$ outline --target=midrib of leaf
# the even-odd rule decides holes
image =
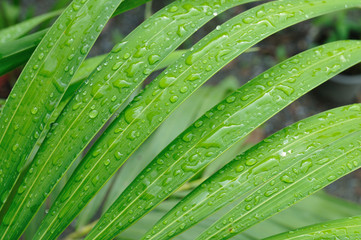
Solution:
[[[72,129],[72,127],[74,124],[80,117],[82,115],[89,105],[93,103],[94,97],[91,98],[91,99],[81,111],[77,117],[75,119],[70,125],[62,136],[60,140],[52,150],[51,153],[45,161],[40,170],[40,173],[36,175],[35,180],[31,182],[30,188],[29,189],[24,197],[22,197],[22,200],[20,204],[16,206],[17,210],[13,216],[12,220],[10,221],[12,222],[19,211],[22,210],[22,207],[24,203],[27,199],[31,191],[37,182],[38,178],[43,176],[42,172],[47,166],[48,162],[51,161],[51,158],[58,148],[62,142],[62,141]],[[125,62],[119,69],[119,71],[124,69],[122,69],[122,67],[127,64],[125,63],[131,62],[132,58],[129,58],[128,62]],[[76,159],[82,152],[85,149],[86,145],[84,145],[84,146],[74,159]],[[111,77],[110,79],[111,79],[118,73],[118,69]],[[157,33],[157,34],[152,37],[154,38],[160,33]],[[56,184],[54,184],[52,188],[53,190]],[[94,133],[93,137],[97,134],[95,133]],[[65,173],[64,171],[62,175],[66,174]],[[44,203],[45,199],[45,197],[43,201]],[[109,83],[109,80],[106,82]],[[59,178],[59,180],[57,182],[61,180]],[[101,89],[97,92],[98,93]],[[126,100],[125,98],[124,101]]]
[[[233,224],[256,210],[264,204],[272,200],[276,196],[277,196],[286,191],[293,186],[308,177],[313,173],[317,172],[325,166],[322,166],[309,173],[305,175],[293,183],[292,183],[285,188],[280,191],[276,194],[264,201],[256,207],[244,214],[235,219],[234,221],[217,230],[211,235],[210,236],[206,229],[204,233],[197,238],[197,240],[205,239],[204,238],[206,235],[208,239],[216,236],[227,228]],[[361,131],[357,131],[357,132],[352,133],[337,140],[327,147],[331,147],[335,144],[339,142],[343,142],[343,140],[353,139],[356,138],[355,135],[359,136],[361,132]],[[358,146],[353,148],[338,156],[328,163],[332,163],[357,149],[361,147]],[[208,229],[210,229],[220,222],[220,220],[224,220],[227,216],[229,214],[226,214],[219,220],[213,225]],[[284,169],[282,173],[283,173],[290,169],[290,167],[295,166],[293,165],[285,169]],[[307,195],[309,195],[317,191],[312,189],[312,191],[307,193]],[[222,238],[226,239],[230,238],[232,236],[228,236],[225,238],[223,235]],[[272,180],[276,178],[274,177],[268,180],[267,183]],[[241,230],[247,230],[250,226],[246,227]],[[268,216],[268,217],[261,219],[265,220],[272,216]],[[233,212],[233,210],[232,209],[229,213]],[[283,209],[287,208],[288,207],[283,207]],[[277,176],[280,177],[279,173]],[[300,200],[296,201],[299,202]],[[349,172],[348,170],[347,173]]]
[[[328,11],[325,12],[331,11],[329,8]],[[286,26],[281,26],[284,27]],[[74,192],[73,195],[74,197]],[[320,12],[319,14],[321,14]],[[84,180],[83,182],[85,182]],[[307,17],[308,17],[308,16],[307,15]],[[154,102],[154,99],[153,100]],[[118,135],[117,134],[117,136],[118,136]],[[83,165],[82,164],[82,166],[83,166]],[[93,166],[93,165],[92,164],[92,166]],[[69,194],[69,196],[70,196],[70,195]]]
[[[188,214],[193,210],[198,207],[203,203],[205,203],[213,196],[217,195],[218,192],[225,189],[230,185],[234,183],[233,181],[229,181],[229,182],[223,185],[211,194],[197,203],[197,205],[191,207],[186,211],[181,214],[181,215],[170,222],[160,230],[158,230],[156,234],[149,236],[143,239],[153,239],[155,238],[164,231],[168,230],[166,226],[170,226],[175,223],[183,217]],[[321,128],[317,131],[299,138],[295,141],[287,145],[287,149],[294,145],[296,145],[303,140],[311,137],[327,130],[338,126],[339,125],[344,125],[349,122],[353,122],[361,119],[361,115],[358,119],[351,119],[331,125],[325,128]],[[193,195],[194,195],[201,191],[202,185],[206,184],[214,178],[210,178],[204,183],[187,196],[182,202],[172,209],[172,213],[182,208],[188,199],[192,199]],[[270,182],[264,182],[257,186],[257,188],[250,190],[239,196],[234,197],[231,201],[234,201],[255,192]],[[268,155],[272,155],[283,150],[275,148],[271,150],[273,151],[268,152]],[[275,179],[284,173],[288,169],[285,169],[269,180],[270,181]],[[159,223],[165,220],[170,212],[169,211],[159,222]],[[249,173],[245,171],[239,175],[239,178]],[[243,183],[238,185],[238,189],[243,188],[241,187],[247,183]],[[228,202],[216,207],[218,209],[229,203]],[[302,157],[299,161],[308,157],[311,153],[307,155]],[[297,162],[287,168],[289,169],[299,162]],[[322,146],[315,150],[315,151],[321,148],[325,146]],[[207,215],[207,217],[211,215],[211,213]],[[186,227],[182,230],[186,231]],[[249,169],[251,170],[257,166]],[[152,229],[147,232],[150,233]],[[313,125],[319,125],[318,123]],[[158,226],[158,222],[157,224],[154,226]],[[202,219],[206,218],[204,216]]]
[[[258,100],[262,98],[263,97],[262,95],[257,97],[252,101],[244,105],[243,108],[238,111],[233,112],[229,117],[216,124],[218,124],[216,128],[209,132],[209,134],[201,138],[193,145],[183,154],[179,156],[177,160],[173,163],[166,169],[160,174],[159,174],[157,178],[144,189],[144,191],[139,194],[138,195],[133,201],[129,203],[127,207],[122,210],[123,211],[119,213],[119,216],[129,208],[135,201],[141,197],[141,194],[145,193],[150,188],[155,184],[157,183],[157,180],[161,179],[164,175],[164,173],[168,172],[171,168],[180,163],[183,157],[187,156],[191,151],[198,147],[197,145],[202,142],[210,136],[211,136],[218,131],[220,126],[230,119],[236,115],[241,111],[257,101]],[[306,68],[302,71],[300,71],[300,75],[301,74],[312,68],[315,65],[320,63],[321,62],[326,62],[331,58],[336,57],[334,56],[325,59]],[[287,78],[276,85],[274,86],[281,85],[283,83],[299,74],[299,72],[297,72],[297,74],[292,75]],[[231,146],[229,146],[222,152],[221,152],[216,156],[212,159],[215,159],[221,155],[222,153],[227,151]],[[274,87],[271,88],[264,92],[266,94],[271,92],[276,88]],[[240,140],[247,135],[245,134],[244,136],[239,138],[238,140]],[[240,88],[237,92],[241,92]],[[216,110],[217,106],[213,108]],[[185,183],[188,180],[184,180]],[[151,237],[155,237],[157,235],[155,235]],[[201,171],[202,168],[198,170]],[[159,230],[157,234],[161,233],[159,232]],[[218,106],[222,104],[223,102],[222,103],[218,105]],[[339,53],[337,56],[340,55]]]
[[[53,156],[54,152],[58,150],[60,151],[57,147],[61,145],[58,143],[62,140],[66,134],[73,124],[73,123],[77,122],[77,120],[79,117],[81,113],[83,113],[86,106],[90,106],[91,104],[91,102],[87,104],[77,116],[70,126],[69,128],[68,125],[64,135],[63,133],[61,136],[62,136],[60,140],[60,141],[57,141],[55,148],[52,148],[51,151],[50,155],[45,162],[46,165],[48,161],[49,161],[51,156]],[[233,6],[240,4],[240,2],[238,1],[230,1],[230,2],[225,5],[225,4],[220,7],[221,6],[214,7],[214,9],[212,9],[210,5],[208,10],[210,10],[220,12],[221,12]],[[209,19],[214,17],[214,15],[209,15],[202,17],[204,18],[209,20]],[[174,19],[172,22],[167,25],[167,26],[177,22]],[[199,25],[203,24],[204,23],[198,22],[196,23]],[[191,28],[197,28],[200,26],[195,25],[195,26]],[[46,168],[44,166],[43,164],[41,171]],[[182,4],[184,4],[188,1],[182,1]],[[245,1],[242,1],[242,3],[245,2],[249,2],[249,0]],[[153,35],[152,38],[155,38],[156,36],[157,35]],[[126,61],[131,62],[131,58]],[[202,2],[198,4],[195,6],[201,5]],[[120,67],[118,71],[120,71],[123,69],[121,68]],[[186,34],[185,33],[183,38],[185,38]],[[146,39],[149,41],[152,39]],[[36,186],[34,183],[33,186]],[[101,89],[97,91],[101,91]],[[126,64],[127,62],[123,63]],[[33,162],[36,162],[36,158],[35,161]],[[209,4],[209,2],[206,3]],[[204,15],[206,15],[205,12]],[[199,19],[201,17],[200,15]],[[59,123],[59,121],[56,122]],[[204,21],[206,20],[201,20]],[[177,46],[172,46],[175,47]],[[254,0],[250,0],[252,1]]]
[[[134,204],[135,201],[141,197],[143,193],[144,193],[162,177],[164,173],[168,172],[168,170],[174,166],[179,165],[180,165],[180,161],[182,157],[188,154],[192,149],[196,147],[197,144],[201,142],[205,139],[209,137],[213,133],[219,129],[215,128],[213,131],[199,140],[189,149],[185,153],[180,156],[178,160],[171,164],[172,165],[167,168],[169,169],[162,170],[161,174],[157,175],[157,178],[148,185],[145,189],[140,191],[137,195],[135,199],[130,202],[126,202],[125,206],[119,207],[120,206],[114,207],[113,205],[113,208],[118,209],[122,209],[120,213],[117,213],[117,217],[107,225],[110,225],[116,221],[121,215],[123,213],[130,207]],[[341,53],[336,54],[331,57],[326,55],[326,59],[323,60],[313,64],[306,68],[302,68],[302,71],[301,71],[289,76],[282,81],[278,83],[275,83],[273,87],[270,87],[269,91],[267,89],[266,93],[274,90],[275,88],[288,80],[293,78],[298,75],[300,75],[316,65],[320,65],[321,63],[326,62],[331,58],[337,59],[340,55],[345,54],[345,52],[341,52]],[[251,102],[244,105],[244,110],[248,105],[252,104],[257,101],[261,97],[257,97]],[[359,46],[357,47],[353,47],[349,49],[349,52],[352,52],[353,49],[359,48]],[[342,44],[338,45],[335,44],[335,48],[337,48],[343,46]],[[238,112],[242,110],[242,109],[232,114],[229,118],[238,113]],[[176,189],[175,187],[174,189],[175,183],[173,183],[172,186],[173,191],[177,190]],[[156,162],[158,158],[159,160],[164,154],[161,156],[156,158],[153,162]],[[182,182],[188,181],[186,180],[192,177],[190,175],[190,177],[186,179],[182,179]],[[283,65],[283,64],[287,65],[287,61],[286,61],[278,65]],[[145,172],[141,173],[139,176],[143,175],[147,176]],[[312,49],[308,52],[310,52],[320,48],[315,48],[317,49]],[[231,146],[227,146],[227,148],[223,151],[225,151]],[[105,231],[106,228],[102,228],[102,231]],[[217,126],[217,127],[221,126],[221,122]],[[203,126],[207,125],[204,121]],[[154,206],[156,206],[157,201],[156,200]],[[91,235],[91,239],[95,237]],[[223,120],[227,122],[228,119]],[[125,195],[123,199],[127,198]],[[293,59],[293,57],[290,61],[290,63]],[[238,90],[239,93],[242,90]],[[146,212],[148,212],[152,209],[150,209]],[[170,192],[167,196],[171,194]],[[346,45],[344,46],[348,46],[350,45]],[[263,73],[266,74],[267,72]],[[222,105],[222,102],[221,104],[218,105]],[[213,108],[216,109],[217,107]],[[202,133],[202,130],[198,130],[201,131]],[[215,156],[213,159],[216,158]],[[201,168],[198,169],[201,170]],[[163,197],[166,198],[166,196]],[[221,154],[220,152],[219,155]],[[177,185],[178,187],[178,182]]]
[[[34,46],[31,44],[28,45],[30,46],[26,46],[29,52],[24,52],[24,48],[19,54],[22,53],[21,58],[23,58],[22,61],[17,60],[19,61],[15,64],[10,66],[2,67],[0,67],[0,75],[1,75],[17,67],[18,67],[29,59],[31,55],[31,52],[32,48],[39,44],[39,43],[44,36],[46,32],[39,31],[29,36],[35,35],[40,37],[40,39],[36,42],[34,42]],[[141,5],[150,0],[141,0],[134,4],[133,0],[124,0],[120,5],[112,17],[114,17],[122,13],[132,9]],[[59,14],[64,10],[59,10],[55,12]],[[2,31],[10,31],[11,26],[10,28],[5,29]],[[15,26],[20,27],[22,23],[21,23]],[[33,18],[28,21],[33,20],[38,17]],[[30,56],[25,56],[28,54]],[[0,44],[2,44],[1,42],[0,40]],[[252,0],[255,1],[257,0]]]
[[[28,20],[20,23],[18,24],[5,29],[0,30],[0,44],[2,44],[18,38],[25,34],[32,29],[41,23],[56,16],[61,14],[63,10],[56,10],[58,11],[51,12]]]
[[[49,57],[55,48],[53,47],[48,53],[44,61],[42,61],[41,65],[36,72],[30,82],[29,87],[26,88],[24,93],[23,93],[21,98],[12,115],[6,126],[5,130],[2,135],[0,141],[0,146],[12,122],[12,121],[16,114],[19,108],[23,106],[21,104],[25,97],[27,92],[28,92],[35,80],[37,75],[41,69],[45,62]],[[28,74],[26,70],[32,66],[32,64],[31,59],[21,74],[18,81],[17,82],[14,87],[12,92],[16,91],[17,89],[16,87],[22,79],[22,76]],[[4,185],[3,192],[0,194],[2,202],[0,209],[2,208],[6,198],[9,193],[8,192],[4,192],[8,186]],[[2,111],[0,117],[1,121],[4,117],[4,113],[7,109],[5,108],[11,104],[9,102]],[[62,36],[64,35],[65,31],[60,34],[60,36],[55,42],[54,46],[57,46],[57,44],[60,41]],[[40,47],[46,43],[48,39],[46,37],[40,42]],[[71,23],[67,25],[67,26],[65,30],[69,29],[74,21],[74,19],[72,19]],[[22,163],[23,165],[24,159],[18,163],[21,167]],[[82,10],[85,5],[82,5],[81,9],[79,10]],[[63,17],[60,17],[58,21],[62,20]],[[54,26],[58,25],[55,22]],[[67,14],[65,12],[62,16]],[[3,173],[3,175],[8,175],[5,173]],[[54,27],[50,29],[54,29],[56,27]],[[17,178],[19,176],[16,176],[16,180]],[[6,196],[3,195],[6,194]],[[12,182],[11,185],[13,184]]]
[[[56,29],[60,23],[61,25],[64,19],[68,19],[70,20],[64,29],[60,34],[58,38],[54,41],[51,49],[47,52],[45,57],[41,59],[43,61],[38,66],[33,78],[31,80],[29,85],[26,89],[20,100],[19,104],[16,106],[15,111],[7,125],[4,133],[0,141],[0,143],[2,142],[10,125],[19,109],[24,104],[20,104],[24,101],[26,95],[31,87],[34,83],[37,78],[37,76],[42,69],[42,67],[49,58],[55,55],[56,48],[60,42],[66,40],[61,38],[67,33],[68,30],[73,28],[76,20],[83,17],[84,11],[86,7],[89,7],[89,5],[100,5],[104,3],[101,1],[88,1],[80,5],[78,9],[76,9],[75,5],[70,6],[54,25],[47,36],[41,42],[38,49],[35,53],[33,59],[38,57],[36,53],[42,51],[41,48],[49,48],[45,46],[49,42],[48,39],[55,38],[57,32],[60,32]],[[90,38],[91,40],[87,40],[83,42],[79,40],[78,44],[85,44],[90,47],[94,42],[101,29],[107,21],[111,15],[115,10],[116,7],[120,4],[121,0],[108,2],[108,7],[106,11],[104,11],[99,15],[98,13],[99,9],[91,11],[86,11],[88,18],[94,11],[96,16],[101,16],[101,20],[97,19],[96,23],[102,25],[95,30],[95,24],[93,27],[93,22],[88,22],[86,26],[92,26],[88,32],[84,33],[85,38]],[[78,58],[76,64],[69,65],[77,69],[81,62],[85,57],[86,53],[89,51],[89,47],[84,52],[75,54]],[[25,69],[22,74],[22,76],[28,74],[27,68],[33,67],[31,60]],[[55,70],[52,74],[50,79],[54,78],[58,75],[63,71]],[[58,66],[63,64],[67,62],[60,58]],[[62,95],[59,91],[59,96],[55,99],[60,100]],[[74,15],[71,19],[68,13],[72,14],[73,11]],[[44,77],[43,80],[49,80],[49,78]],[[15,84],[14,91],[18,89]],[[22,80],[21,76],[17,84]],[[65,80],[69,80],[71,78],[67,77]],[[76,0],[73,4],[78,4]],[[39,124],[43,119],[40,118]],[[50,116],[54,111],[54,109],[50,114]],[[65,84],[63,79],[62,83]],[[24,162],[25,159],[21,160]],[[5,234],[7,231],[5,229]],[[4,118],[4,115],[1,116]],[[113,3],[111,7],[111,3]],[[65,91],[61,92],[64,93]]]
[[[340,219],[332,221],[326,222],[304,227],[291,232],[286,233],[282,233],[274,236],[265,238],[264,240],[271,240],[294,239],[300,239],[298,240],[304,239],[304,240],[312,238],[326,238],[327,236],[334,237],[340,237],[344,236],[346,240],[347,239],[352,239],[349,231],[355,228],[356,231],[353,233],[360,237],[361,237],[361,234],[359,230],[361,226],[360,224],[361,216],[355,216],[357,217],[352,217]]]

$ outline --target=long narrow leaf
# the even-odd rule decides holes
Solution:
[[[0,76],[26,63],[29,59],[47,31],[48,30],[43,30],[25,37],[0,45]]]
[[[132,9],[144,4],[147,2],[151,1],[149,0],[128,0],[121,4],[114,14],[115,15],[117,15]]]
[[[217,207],[221,199],[236,198],[245,198],[239,204],[228,213],[223,216],[206,231],[196,239],[202,239],[206,237],[218,239],[227,239],[283,210],[324,187],[348,173],[360,167],[361,161],[359,157],[360,151],[360,126],[361,122],[359,118],[360,105],[352,105],[327,112],[293,125],[272,136],[240,156],[209,180],[218,185],[214,189],[214,193],[211,193],[203,199]],[[312,119],[318,124],[312,124]],[[209,181],[203,187],[209,186]],[[221,192],[225,193],[220,197]],[[261,211],[262,215],[257,214]]]
[[[246,185],[247,179],[238,179],[239,172],[243,165],[237,169],[233,168],[232,174],[228,171],[236,165],[234,163],[229,166],[221,170],[213,177],[212,177],[200,186],[187,197],[175,208],[164,217],[151,231],[147,238],[154,239],[163,239],[171,233],[177,234],[185,230],[211,214],[220,208],[243,196],[250,188],[255,183],[250,179]],[[360,119],[361,115],[357,115],[357,108],[345,113],[345,107],[319,115],[299,123],[283,131],[288,133],[287,139],[279,138],[286,142],[293,138],[292,145],[282,145],[281,156],[285,154],[289,154],[288,149],[292,149],[292,154],[289,158],[296,155],[307,146],[313,143],[317,143],[318,138],[326,138],[323,136],[333,136],[326,139],[322,144],[325,145],[341,137],[343,134],[335,134],[340,131],[339,126],[344,123],[344,136],[350,132],[359,130],[361,120]],[[274,145],[270,146],[267,155],[271,159],[279,149],[274,147],[281,142],[279,141],[273,143]],[[263,177],[263,172],[260,176],[254,175],[258,185]],[[245,161],[242,154],[238,159],[237,163]],[[300,136],[301,131],[308,133],[303,137]],[[326,115],[330,115],[329,119],[322,119]],[[307,127],[297,129],[297,126],[304,126],[303,125]],[[229,182],[224,182],[223,179],[229,179]],[[209,192],[211,188],[214,188],[214,192]],[[268,140],[273,141],[276,137]],[[274,173],[271,170],[269,174]],[[294,146],[302,146],[297,148]],[[251,159],[248,163],[255,159]],[[192,216],[192,220],[188,219]],[[246,151],[251,152],[252,150]],[[237,175],[237,177],[232,176]]]
[[[201,1],[185,0],[172,4],[150,18],[119,44],[113,50],[79,89],[77,93],[64,110],[57,120],[47,139],[43,143],[31,166],[32,171],[27,173],[23,182],[20,186],[20,191],[16,194],[8,211],[5,216],[6,223],[15,228],[22,228],[34,214],[72,163],[105,123],[143,81],[159,64],[165,58],[193,33],[216,15],[236,5],[240,4],[240,1],[233,0],[228,3],[220,5],[218,1]],[[31,208],[20,211],[22,207],[31,204]],[[59,234],[61,231],[52,231],[51,235]],[[64,222],[63,228],[70,222]],[[248,2],[253,0],[243,0],[242,2]],[[15,223],[15,219],[22,219]],[[69,215],[69,219],[74,216]]]
[[[315,1],[311,3],[307,1],[292,1],[288,0],[263,5],[238,16],[219,27],[198,44],[175,64],[169,68],[153,82],[149,86],[125,111],[110,127],[79,166],[65,188],[53,210],[60,213],[43,222],[44,229],[57,228],[65,218],[73,218],[79,211],[109,178],[170,113],[205,81],[226,64],[248,48],[267,36],[281,29],[311,17],[350,7],[360,6],[358,1],[351,1],[347,6],[341,1]],[[135,222],[132,219],[113,232],[109,232],[109,237]],[[81,195],[84,201],[78,201]],[[144,213],[150,210],[138,210]],[[271,9],[274,11],[267,11],[263,9]],[[287,13],[284,8],[288,8]]]
[[[344,69],[355,64],[360,61],[361,42],[338,42],[316,48],[294,57],[267,71],[248,83],[207,113],[189,128],[164,151],[158,156],[145,169],[108,211],[110,216],[117,216],[117,218],[103,218],[96,227],[100,229],[113,228],[121,222],[126,222],[130,216],[128,212],[136,212],[141,216],[165,199],[173,192],[211,162],[271,117],[296,99]],[[171,228],[166,224],[161,223],[157,225],[164,230]],[[263,109],[263,111],[254,113],[255,109]],[[341,58],[348,59],[339,64]],[[177,153],[179,149],[186,149],[181,153]],[[337,69],[332,67],[338,65]],[[161,233],[158,228],[156,232]],[[205,214],[211,211],[204,211]],[[95,236],[90,234],[90,238]],[[139,208],[144,209],[140,212]]]
[[[267,240],[277,240],[290,239],[295,240],[328,239],[361,239],[361,216],[356,216],[324,223],[314,225],[310,226],[294,231],[287,233],[281,234],[271,237],[264,239]]]
[[[71,79],[85,57],[106,23],[122,0],[114,0],[110,1],[102,0],[75,0],[64,12],[48,32],[29,61],[15,85],[0,116],[0,154],[1,158],[0,165],[0,194],[2,203],[4,203],[23,166],[48,122],[68,86]],[[29,218],[16,219],[15,215],[20,209],[13,208],[6,214],[0,226],[0,239],[11,237],[15,238],[21,234],[29,222]],[[20,187],[17,194],[21,194],[25,189]],[[31,205],[27,209],[31,211],[35,211]]]
[[[52,12],[33,18],[13,26],[0,30],[0,44],[14,40],[24,35],[37,26],[43,22],[61,14],[63,10],[60,10]]]
[[[39,31],[21,40],[22,42],[21,49],[17,49],[16,51],[11,54],[12,56],[16,54],[16,58],[15,56],[10,59],[3,59],[5,58],[0,59],[0,75],[1,75],[15,68],[20,66],[28,60],[32,54],[36,47],[40,42],[43,36],[45,35],[46,31]],[[125,0],[121,4],[117,10],[113,15],[113,17],[120,14],[124,12],[132,9],[146,2],[145,0],[137,1],[139,2],[135,4],[132,0]],[[9,45],[16,45],[18,42],[9,42]],[[8,45],[0,45],[0,47],[6,49]],[[29,42],[25,45],[25,39]],[[12,49],[15,46],[11,46]],[[98,63],[102,62],[100,60]],[[0,55],[1,57],[1,52]]]

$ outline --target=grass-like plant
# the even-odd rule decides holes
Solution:
[[[177,0],[150,17],[123,40],[106,56],[84,60],[104,26],[111,17],[147,2],[143,0],[73,0],[66,9],[35,18],[0,31],[1,74],[5,73],[26,61],[26,65],[12,90],[0,115],[0,220],[0,239],[18,239],[42,207],[50,195],[51,205],[42,221],[38,223],[33,239],[56,239],[91,201],[102,188],[110,189],[107,182],[166,119],[210,78],[232,60],[268,36],[302,21],[332,12],[361,6],[361,0],[279,0],[261,4],[225,22],[180,56],[176,50],[187,38],[217,15],[231,8],[255,0]],[[293,124],[242,153],[187,194],[173,208],[169,207],[160,220],[152,224],[142,238],[147,239],[171,239],[197,224],[203,226],[204,220],[221,209],[231,208],[210,225],[191,239],[227,239],[246,230],[280,212],[361,166],[360,152],[361,106],[357,104],[331,110]],[[207,167],[271,117],[301,96],[346,69],[361,61],[361,41],[350,40],[330,43],[304,52],[285,61],[270,69],[232,93],[198,119],[166,147],[147,165],[141,165],[141,172],[110,205],[96,224],[88,226],[86,239],[112,239],[129,228],[170,197],[202,173]],[[275,236],[269,239],[306,239],[331,236],[354,239],[361,238],[358,216],[351,219],[347,218]],[[24,36],[34,27],[60,13],[59,17],[50,29]],[[170,65],[132,100],[128,102],[151,73],[166,65]],[[82,153],[96,135],[111,118],[111,123],[83,158]],[[67,173],[73,165],[75,169],[68,179]],[[118,183],[131,181],[123,176]],[[63,183],[62,191],[56,193]],[[133,160],[132,167],[138,166]]]

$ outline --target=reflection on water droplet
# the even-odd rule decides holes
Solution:
[[[97,110],[93,110],[89,113],[89,117],[92,119],[96,118],[98,115],[98,111]]]

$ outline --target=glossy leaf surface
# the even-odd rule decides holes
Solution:
[[[148,87],[107,130],[105,135],[96,143],[92,150],[74,173],[73,178],[65,188],[62,197],[67,200],[60,205],[69,204],[65,207],[55,206],[56,211],[67,212],[69,217],[69,209],[73,208],[79,195],[91,197],[98,190],[132,153],[176,107],[210,77],[230,61],[251,46],[267,36],[283,28],[309,18],[348,7],[358,6],[359,2],[351,2],[346,6],[340,1],[319,1],[312,3],[305,1],[278,1],[255,8],[228,21],[198,43],[194,48],[151,83]],[[265,7],[273,9],[268,16],[264,10]],[[133,222],[126,222],[124,228]],[[264,24],[268,20],[274,24]],[[77,182],[79,178],[79,186],[73,185]],[[109,162],[109,165],[104,165],[104,161]],[[289,11],[285,12],[286,6]]]
[[[112,51],[82,85],[59,117],[50,133],[50,137],[46,139],[34,160],[34,172],[27,174],[29,182],[37,182],[28,188],[26,182],[22,185],[27,190],[22,194],[18,194],[15,198],[13,206],[17,208],[20,201],[24,204],[30,200],[29,196],[40,191],[49,193],[53,187],[72,163],[106,122],[139,86],[142,82],[161,62],[165,58],[193,33],[216,15],[238,4],[253,1],[249,0],[238,1],[233,0],[221,5],[218,1],[203,0],[195,2],[191,0],[180,0],[171,4],[148,19],[135,30],[120,43],[116,45]],[[99,189],[91,187],[96,191],[88,191],[90,196],[76,197],[79,204],[72,215],[69,211],[60,211],[55,215],[49,214],[43,225],[44,229],[40,228],[38,236],[45,236],[43,231],[51,226],[48,220],[60,227],[50,235],[59,234],[71,221]],[[106,159],[100,163],[107,171],[116,172],[117,168],[113,167],[110,160]],[[100,186],[105,185],[99,174],[90,181],[93,185]],[[59,167],[52,175],[47,175],[48,171],[55,166]],[[78,187],[77,183],[68,185],[73,189],[84,190]],[[100,150],[95,152],[88,155],[94,157],[100,156]],[[44,200],[44,195],[35,202],[40,205]],[[112,175],[103,171],[101,175],[108,178]],[[73,177],[76,183],[83,178]],[[55,220],[60,217],[63,221]],[[44,175],[46,180],[41,180]],[[59,198],[64,200],[64,195]]]
[[[294,231],[267,238],[264,240],[281,240],[285,239],[300,240],[323,239],[361,239],[361,219],[360,215],[355,217],[351,217],[347,218],[310,226]]]
[[[71,79],[90,49],[102,29],[122,0],[114,0],[110,1],[100,0],[75,0],[63,13],[47,33],[24,69],[11,92],[0,117],[0,154],[1,158],[0,165],[0,189],[1,203],[4,203],[12,187],[19,175],[28,157],[34,148],[37,141],[54,112],[69,84]],[[16,213],[20,212],[24,213],[28,211],[35,215],[37,209],[34,205],[35,198],[44,195],[38,191],[24,209],[14,207],[7,212],[0,226],[0,239],[9,238],[17,238],[25,228],[31,218],[17,218]],[[21,186],[18,190],[18,194],[23,193],[26,189]]]
[[[115,203],[108,212],[110,216],[118,216],[115,221],[105,218],[96,226],[102,229],[108,220],[114,226],[129,219],[129,212],[133,212],[132,217],[136,211],[140,216],[166,198],[179,187],[214,160],[264,122],[296,99],[344,69],[360,61],[361,42],[339,42],[313,49],[292,58],[267,71],[263,74],[248,83],[214,108],[197,121],[172,143],[158,156],[153,160]],[[162,228],[169,229],[169,225],[161,223]],[[340,66],[340,58],[348,59]],[[180,153],[179,149],[186,149]],[[210,213],[208,210],[203,213]]]
[[[238,157],[223,169],[221,170],[202,186],[205,198],[200,200],[201,206],[205,201],[218,207],[223,204],[222,200],[242,198],[243,200],[235,207],[222,217],[196,239],[210,238],[219,239],[227,239],[287,208],[311,194],[319,190],[348,173],[360,167],[361,162],[360,155],[360,123],[359,115],[360,105],[351,105],[323,113],[297,123],[268,138],[253,148]],[[208,195],[210,182],[214,183],[213,192]]]
[[[0,32],[0,44],[7,43],[5,42],[10,42],[24,35],[37,26],[43,22],[61,14],[62,10],[58,11],[56,11],[45,14],[28,20],[20,23],[18,24],[5,29],[1,29]]]

